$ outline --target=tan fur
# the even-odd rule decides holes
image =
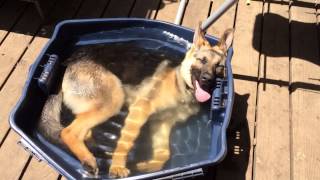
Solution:
[[[164,68],[160,64],[161,70],[158,69],[152,78],[152,81],[143,84],[143,88],[139,89],[136,95],[137,97],[130,107],[128,116],[125,121],[125,125],[122,130],[118,145],[112,158],[112,164],[109,170],[109,175],[112,177],[126,177],[130,174],[130,170],[126,168],[127,155],[132,147],[134,141],[139,134],[142,126],[148,119],[150,115],[161,111],[165,109],[169,109],[176,106],[175,112],[168,115],[165,113],[160,114],[159,120],[153,128],[152,143],[153,141],[153,155],[151,159],[145,162],[137,163],[137,170],[149,172],[160,170],[163,166],[170,156],[169,138],[172,127],[179,121],[184,121],[191,115],[196,113],[199,109],[198,104],[194,102],[193,95],[183,87],[179,87],[178,78],[182,78],[184,83],[190,88],[194,89],[191,77],[191,68],[205,69],[208,73],[214,74],[213,67],[224,61],[225,57],[219,55],[225,55],[230,44],[226,45],[222,42],[217,46],[212,47],[204,37],[202,32],[199,27],[195,33],[194,43],[190,50],[187,52],[184,60],[181,65],[175,69]],[[197,60],[201,58],[206,57],[208,60],[205,67]],[[201,51],[201,53],[195,54],[196,51]]]
[[[169,145],[169,137],[172,127],[176,122],[186,120],[186,118],[198,111],[198,106],[190,107],[190,103],[193,99],[191,92],[180,92],[177,86],[177,73],[180,67],[177,69],[167,67],[163,68],[161,63],[161,71],[157,71],[151,79],[151,81],[147,80],[147,83],[141,83],[144,85],[138,90],[135,101],[132,104],[129,109],[129,113],[125,121],[125,125],[121,132],[121,137],[118,141],[118,145],[112,158],[112,164],[109,171],[111,176],[121,177],[125,177],[129,175],[130,171],[125,166],[126,160],[126,156],[132,147],[134,141],[140,133],[140,129],[148,119],[150,115],[172,107],[180,107],[178,111],[167,115],[162,113],[159,117],[159,123],[153,127],[153,132],[156,133],[152,135],[153,149],[153,155],[152,159],[146,162],[139,163],[137,166],[138,169],[144,171],[152,171],[161,169],[170,156]]]
[[[108,96],[100,96],[105,94],[104,93],[96,90],[94,85],[92,85],[93,81],[91,75],[82,72],[86,68],[90,68],[90,65],[96,65],[91,62],[79,62],[68,68],[64,77],[62,85],[63,99],[64,103],[76,114],[76,117],[70,125],[61,131],[61,139],[76,156],[81,162],[81,163],[90,167],[97,173],[97,166],[95,158],[85,145],[84,142],[90,135],[92,128],[118,113],[124,101],[124,93],[119,79],[111,73],[103,69],[100,68],[96,78],[99,78],[99,84],[104,90],[108,92]],[[82,88],[77,89],[77,85],[70,76],[73,72],[76,68],[77,81],[84,84],[91,84],[81,89]],[[98,98],[92,98],[92,96],[98,96]],[[80,92],[80,89],[84,92]],[[97,94],[101,92],[101,95]]]
[[[112,156],[112,163],[109,169],[109,175],[112,177],[126,177],[130,174],[130,170],[126,168],[127,156],[140,132],[142,126],[148,121],[149,117],[155,115],[156,120],[152,127],[152,159],[137,164],[137,169],[143,171],[150,172],[160,170],[170,157],[170,145],[169,138],[172,127],[178,122],[184,122],[190,116],[199,111],[199,104],[194,97],[194,83],[192,79],[192,69],[196,69],[199,71],[208,71],[214,78],[214,73],[213,69],[219,64],[223,64],[225,59],[226,50],[230,45],[222,42],[217,46],[211,47],[199,26],[195,32],[194,43],[191,49],[187,52],[182,64],[174,68],[170,66],[168,61],[161,62],[151,76],[145,79],[139,85],[122,84],[118,77],[108,70],[100,63],[95,62],[95,55],[90,55],[86,56],[80,53],[74,57],[77,60],[69,65],[65,73],[62,85],[62,91],[63,101],[72,111],[76,116],[72,123],[61,131],[61,139],[71,151],[84,165],[88,166],[97,172],[97,166],[95,158],[85,145],[83,141],[91,136],[91,129],[101,123],[106,121],[111,117],[117,114],[123,105],[127,104],[129,108],[129,112],[125,120],[125,124],[121,131],[120,139],[118,140],[116,148]],[[208,62],[205,64],[198,62],[202,58],[206,58]],[[229,34],[224,37],[230,42]]]

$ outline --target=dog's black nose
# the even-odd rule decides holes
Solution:
[[[200,76],[201,81],[206,82],[211,81],[211,75],[209,73],[205,72],[206,73],[201,73],[201,78]]]

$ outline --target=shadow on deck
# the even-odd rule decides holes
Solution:
[[[49,38],[51,37],[54,27],[58,22],[69,19],[80,18],[75,16],[83,6],[99,6],[99,4],[94,4],[100,1],[98,0],[93,1],[87,0],[70,0],[66,1],[58,0],[53,1],[49,0],[44,0],[40,1],[45,19],[41,18],[41,13],[37,10],[37,6],[33,3],[24,2],[23,0],[0,0],[0,30],[7,31],[7,35],[11,32],[19,33],[29,35],[34,35]],[[105,17],[134,17],[149,18],[153,19],[151,11],[157,12],[160,9],[164,8],[165,4],[176,3],[178,3],[178,0],[165,0],[165,3],[160,0],[129,0],[121,2],[116,0],[103,0],[104,10],[100,17],[100,18]],[[114,10],[108,8],[110,4],[117,4],[120,6],[125,6],[130,9],[127,13],[123,14],[121,12],[110,14],[110,12]],[[41,24],[35,34],[32,28],[35,23]],[[0,44],[5,40],[0,37]],[[25,24],[21,25],[22,17]],[[70,17],[70,12],[75,12]],[[135,6],[138,2],[140,6]],[[134,8],[136,8],[134,13],[132,15]],[[59,13],[55,12],[59,11]]]

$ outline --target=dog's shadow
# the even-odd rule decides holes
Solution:
[[[222,162],[215,166],[211,167],[207,169],[205,179],[226,180],[245,180],[250,156],[251,148],[249,127],[247,117],[248,104],[249,94],[240,95],[236,93],[235,95],[233,108],[232,115],[228,128],[227,133],[227,154],[225,158]],[[204,179],[202,176],[195,179]]]
[[[245,180],[246,178],[246,174],[249,162],[250,153],[251,148],[249,127],[247,117],[248,106],[248,102],[249,94],[241,95],[236,93],[235,96],[232,115],[229,127],[227,133],[227,143],[228,151],[225,160],[220,163],[217,167],[216,172],[216,179],[220,179]]]

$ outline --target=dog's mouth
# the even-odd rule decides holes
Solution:
[[[211,95],[210,93],[212,89],[212,84],[213,84],[211,79],[206,81],[200,80],[202,79],[200,73],[192,73],[192,82],[194,89],[194,93],[195,97],[198,102],[204,102],[208,101],[211,97]]]

